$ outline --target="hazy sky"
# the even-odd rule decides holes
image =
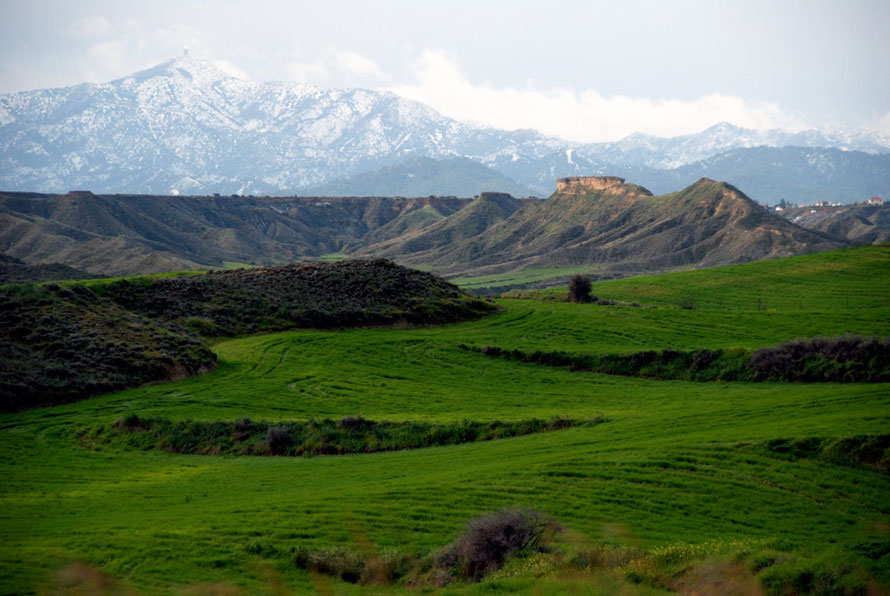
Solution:
[[[856,127],[890,134],[890,0],[594,1],[425,0],[199,1],[0,0],[0,92],[107,81],[177,56],[186,45],[193,56],[217,60],[254,81],[301,80],[323,87],[361,86],[388,89],[429,104],[447,116],[508,128],[536,128],[545,133],[579,141],[613,140],[635,131],[664,136],[697,132],[721,120],[752,128]]]

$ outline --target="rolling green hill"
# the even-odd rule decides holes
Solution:
[[[0,410],[12,410],[73,400],[147,383],[189,376],[212,369],[217,362],[201,339],[304,327],[323,328],[387,324],[413,325],[451,322],[481,316],[495,309],[491,304],[464,294],[458,288],[430,274],[401,267],[384,260],[371,260],[235,270],[176,276],[164,275],[39,286],[11,285],[0,287],[0,326],[5,330],[0,339]]]
[[[220,365],[207,375],[105,395],[75,403],[0,416],[0,569],[0,591],[7,593],[51,592],[97,585],[155,593],[390,593],[408,588],[405,578],[395,585],[352,585],[326,575],[310,574],[295,563],[296,553],[346,549],[368,559],[418,561],[451,541],[471,517],[511,504],[552,513],[564,527],[548,552],[517,559],[479,584],[452,583],[444,593],[724,593],[882,593],[890,582],[890,475],[840,445],[880,444],[890,427],[890,386],[883,384],[683,382],[607,376],[488,357],[461,347],[495,345],[519,349],[614,354],[650,349],[759,348],[800,337],[890,334],[888,305],[821,299],[844,294],[844,283],[885,287],[886,247],[806,256],[809,273],[802,273],[799,258],[747,265],[750,286],[766,288],[776,279],[786,279],[777,291],[804,309],[739,309],[714,298],[742,266],[687,273],[675,286],[672,275],[630,280],[664,302],[656,309],[501,299],[501,311],[478,321],[415,329],[303,330],[230,339],[213,346]],[[83,434],[133,415],[167,421],[301,421],[363,416],[369,420],[448,422],[605,417],[607,423],[497,440],[406,451],[315,457],[186,455],[82,441]],[[670,305],[681,288],[703,298],[692,311]],[[434,585],[422,569],[407,570],[420,589]],[[837,456],[819,451],[828,444]]]
[[[890,245],[860,247],[758,262],[660,275],[642,276],[596,282],[592,292],[600,298],[678,309],[682,304],[698,309],[738,311],[749,310],[814,313],[848,309],[875,313],[890,307]],[[544,300],[564,300],[567,289],[563,287],[536,291],[519,291],[507,293],[508,297],[526,296]]]

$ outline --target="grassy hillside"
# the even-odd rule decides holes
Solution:
[[[679,308],[681,303],[696,309],[733,311],[758,310],[789,312],[833,312],[846,309],[885,312],[890,308],[890,245],[861,247],[737,265],[659,275],[634,277],[593,283],[593,294],[604,299],[627,301],[667,308]],[[567,292],[564,287],[530,292],[516,291],[507,295],[532,297],[545,300],[562,300]]]
[[[107,395],[72,404],[0,416],[0,568],[0,591],[22,593],[101,581],[150,592],[280,593],[279,586],[302,593],[385,593],[400,587],[352,586],[332,577],[311,575],[293,563],[293,550],[347,548],[362,553],[428,554],[452,541],[470,517],[508,505],[528,506],[554,514],[565,528],[550,553],[518,560],[482,584],[452,586],[451,592],[617,593],[720,592],[736,584],[779,593],[803,592],[818,584],[839,592],[890,584],[890,477],[870,465],[828,459],[782,447],[792,440],[819,438],[813,445],[834,444],[839,437],[886,434],[890,423],[890,387],[886,384],[702,383],[615,377],[492,358],[460,348],[465,345],[622,354],[642,349],[755,348],[801,337],[843,334],[890,335],[890,318],[884,308],[815,303],[820,313],[724,309],[634,308],[503,299],[500,312],[484,319],[436,328],[304,330],[233,339],[215,345],[219,368],[204,376]],[[132,415],[170,421],[307,420],[361,415],[370,420],[449,422],[606,417],[608,423],[506,439],[406,451],[311,458],[186,455],[108,445],[83,445],[80,432]],[[804,300],[825,276],[818,267],[813,274],[783,288],[789,300]],[[685,289],[706,295],[706,282]],[[862,256],[882,264],[880,252]]]
[[[264,265],[339,253],[368,257],[385,257],[403,264],[432,267],[444,275],[475,277],[526,269],[594,267],[610,277],[759,260],[839,248],[848,245],[843,239],[806,229],[760,207],[732,185],[704,178],[681,191],[657,197],[641,186],[589,177],[561,186],[548,200],[517,199],[499,192],[482,192],[476,200],[451,197],[290,198],[103,195],[73,191],[63,196],[0,192],[0,244],[8,254],[32,262],[58,262],[103,276],[223,267],[227,262]]]
[[[407,325],[451,322],[480,316],[494,309],[493,305],[462,293],[457,287],[427,273],[406,269],[381,259],[213,272],[203,274],[163,275],[38,286],[14,285],[0,287],[0,323],[6,332],[0,339],[0,410],[10,410],[73,400],[154,381],[169,380],[208,371],[216,362],[201,338],[305,327],[340,327],[392,323]]]

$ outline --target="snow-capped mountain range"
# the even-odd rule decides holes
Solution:
[[[545,196],[553,190],[557,177],[595,173],[614,165],[668,169],[694,163],[731,149],[760,146],[831,147],[875,153],[890,153],[890,140],[876,135],[828,135],[815,131],[793,134],[777,131],[757,132],[722,123],[694,135],[664,138],[635,134],[613,143],[580,144],[549,137],[532,130],[507,131],[467,124],[445,117],[426,105],[383,91],[360,89],[321,89],[295,82],[254,83],[229,74],[210,61],[185,55],[115,81],[0,95],[0,185],[1,189],[57,192],[80,188],[105,193],[199,194],[280,194],[293,192],[419,156],[436,158],[467,157],[493,168]]]

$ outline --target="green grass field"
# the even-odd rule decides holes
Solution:
[[[812,311],[833,312],[838,310],[882,308],[890,311],[890,246],[863,247],[717,268],[629,278],[593,283],[593,294],[606,299],[675,308],[689,297],[694,309],[725,310]],[[565,295],[565,287],[528,292],[531,297],[547,300],[561,300]]]
[[[496,288],[526,284],[536,282],[540,282],[555,278],[564,277],[577,273],[587,274],[595,272],[596,267],[586,266],[578,267],[553,267],[525,269],[504,273],[452,279],[448,280],[466,289]]]
[[[528,506],[554,514],[567,529],[561,540],[571,548],[638,549],[651,557],[616,569],[540,576],[553,562],[523,559],[481,584],[452,587],[450,592],[663,593],[638,567],[651,560],[674,560],[672,553],[697,552],[685,577],[704,577],[723,553],[783,547],[786,559],[843,561],[887,586],[890,577],[890,523],[890,478],[876,469],[778,457],[758,445],[772,439],[882,434],[890,429],[890,384],[697,383],[613,377],[491,358],[461,349],[460,345],[602,353],[671,348],[761,347],[796,338],[848,334],[889,336],[890,248],[868,248],[711,270],[594,284],[599,295],[662,305],[655,309],[502,299],[499,313],[477,321],[439,327],[285,332],[225,341],[214,346],[222,364],[210,374],[173,383],[153,385],[66,405],[0,416],[0,593],[53,592],[78,568],[86,575],[104,573],[126,588],[153,593],[275,593],[281,587],[298,592],[381,593],[402,587],[355,586],[296,569],[287,553],[295,546],[321,549],[339,546],[427,554],[451,541],[470,517],[508,505]],[[386,453],[320,457],[194,456],[103,445],[90,449],[78,443],[77,432],[130,414],[175,420],[301,420],[362,414],[366,419],[399,421],[520,420],[536,417],[609,418],[605,424],[487,442]],[[740,307],[773,285],[777,308],[762,310]],[[688,291],[697,295],[695,310],[679,310],[673,298]],[[878,544],[874,559],[855,554]]]

